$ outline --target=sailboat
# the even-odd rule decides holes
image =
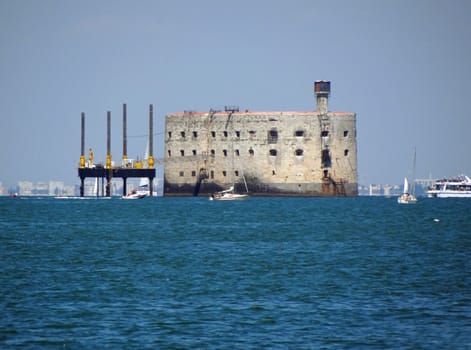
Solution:
[[[239,194],[234,192],[234,186],[231,186],[229,189],[211,194],[212,195],[208,198],[211,200],[243,200],[249,198],[248,194]]]
[[[409,190],[409,182],[406,176],[404,179],[404,186],[403,193],[399,196],[397,200],[399,204],[414,204],[418,201],[415,195],[415,176],[416,154],[416,150],[414,149],[413,157],[412,176],[412,183]]]
[[[233,179],[233,183],[231,187],[226,190],[221,191],[213,193],[210,195],[209,200],[221,200],[225,201],[234,200],[244,200],[248,198],[249,198],[247,184],[244,175],[242,171],[242,178],[243,178],[246,190],[247,193],[245,194],[236,193],[234,189],[235,189],[235,185],[234,178]],[[232,142],[232,167],[234,171],[234,147]]]

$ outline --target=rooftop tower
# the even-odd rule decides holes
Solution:
[[[326,114],[328,111],[328,98],[331,90],[330,87],[330,81],[320,80],[314,82],[314,92],[316,96],[317,111],[321,114]]]

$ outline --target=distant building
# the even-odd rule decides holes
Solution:
[[[20,181],[17,183],[18,193],[21,196],[56,196],[60,195],[73,196],[76,194],[75,186],[71,185],[67,186],[61,181],[56,181],[40,182],[34,183],[30,181]]]
[[[49,196],[53,196],[62,195],[64,191],[64,183],[61,181],[49,181],[48,186],[48,194]]]
[[[18,189],[18,194],[21,196],[29,196],[33,195],[33,183],[30,181],[19,181],[17,185]]]
[[[239,191],[245,191],[246,186],[252,195],[295,196],[356,196],[358,192],[357,169],[356,114],[351,112],[330,112],[327,107],[328,97],[330,93],[330,81],[315,81],[314,88],[317,104],[317,111],[295,112],[263,112],[241,111],[235,106],[226,106],[224,111],[195,112],[189,111],[166,115],[164,196],[170,196],[206,194],[233,186]]]

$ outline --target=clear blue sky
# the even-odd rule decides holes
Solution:
[[[61,180],[73,185],[79,182],[76,169],[80,154],[80,113],[86,112],[86,148],[93,147],[96,159],[104,160],[106,151],[106,111],[112,112],[112,154],[115,161],[121,161],[121,131],[122,103],[127,103],[129,137],[147,134],[149,104],[154,104],[155,132],[163,132],[165,115],[176,111],[189,110],[205,111],[230,105],[256,110],[310,110],[315,108],[312,86],[316,79],[332,80],[332,93],[329,110],[357,112],[359,183],[399,183],[410,168],[413,147],[417,147],[417,177],[439,177],[466,173],[471,176],[471,117],[470,113],[471,93],[471,1],[405,0],[356,0],[332,1],[302,0],[284,1],[264,0],[220,1],[216,0],[182,1],[134,1],[2,0],[0,4],[0,181],[8,187],[20,180],[40,181]],[[130,137],[128,144],[129,156],[144,155],[146,137]],[[156,136],[154,154],[163,155],[163,136]]]

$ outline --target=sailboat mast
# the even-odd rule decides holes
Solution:
[[[416,158],[416,148],[414,148],[413,159],[412,171],[411,188],[411,193],[415,195],[415,178]]]

